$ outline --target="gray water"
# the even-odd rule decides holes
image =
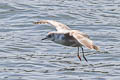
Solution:
[[[0,80],[119,80],[120,78],[120,0],[0,0]],[[100,52],[98,52],[84,48],[86,58],[88,59],[88,63],[86,63],[83,57],[81,63],[77,57],[77,48],[67,47],[57,44],[47,40],[45,42],[40,40],[46,36],[47,32],[55,30],[51,25],[36,25],[32,23],[44,19],[56,20],[63,23],[69,26],[70,28],[79,30],[89,35],[96,45],[100,46]],[[93,66],[88,65],[92,64]]]

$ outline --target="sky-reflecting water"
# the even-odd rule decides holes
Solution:
[[[0,80],[56,80],[115,80],[119,80],[120,78],[120,22],[120,0],[0,0]],[[76,57],[77,53],[77,49],[75,48],[67,47],[54,43],[50,41],[40,41],[45,36],[47,32],[55,30],[54,28],[50,27],[50,25],[34,25],[32,22],[44,19],[49,19],[59,21],[67,25],[73,29],[77,29],[88,34],[94,42],[95,44],[100,46],[102,52],[98,52],[84,48],[86,53],[85,54],[88,60],[89,60],[89,64],[93,64],[93,67],[88,65],[82,58],[82,62]]]

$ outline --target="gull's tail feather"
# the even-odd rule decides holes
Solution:
[[[93,45],[93,49],[97,50],[98,51],[99,51],[99,47],[95,45]]]

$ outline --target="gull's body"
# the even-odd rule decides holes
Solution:
[[[49,32],[47,36],[43,39],[41,40],[48,39],[56,43],[61,44],[65,46],[67,46],[78,47],[78,54],[77,55],[80,60],[81,60],[80,56],[79,55],[79,48],[80,46],[81,47],[84,59],[87,61],[87,60],[84,55],[84,52],[82,46],[84,46],[90,49],[93,49],[98,50],[99,48],[93,44],[92,40],[90,40],[88,35],[77,30],[73,30],[71,29],[67,26],[59,22],[58,22],[51,20],[40,20],[39,22],[35,22],[35,24],[49,24],[53,25],[56,29],[58,31],[50,32]]]
[[[61,44],[65,46],[71,46],[74,47],[81,46],[83,45],[79,43],[73,36],[69,36],[69,34],[67,33],[63,33],[55,32],[51,32],[48,34],[52,34],[53,38],[50,40],[56,43]]]

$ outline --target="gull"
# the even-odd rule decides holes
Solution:
[[[56,21],[52,20],[41,20],[37,22],[34,22],[34,24],[49,24],[53,25],[56,29],[57,31],[48,32],[47,36],[41,40],[45,40],[47,39],[59,44],[61,44],[65,46],[69,46],[76,47],[78,48],[77,56],[81,62],[81,58],[79,54],[80,52],[79,53],[79,49],[80,47],[81,48],[83,56],[83,57],[87,63],[88,61],[85,56],[84,53],[83,46],[87,47],[89,49],[94,49],[98,51],[99,49],[99,47],[93,44],[93,42],[89,37],[88,35],[84,33],[79,31],[80,30],[73,30],[66,25]]]

